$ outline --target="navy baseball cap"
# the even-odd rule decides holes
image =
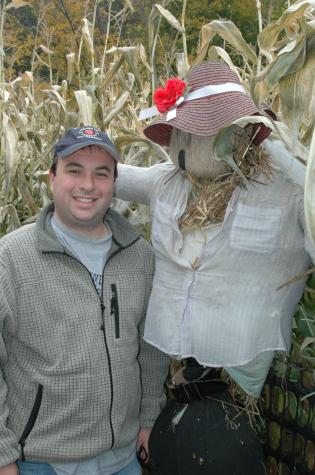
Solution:
[[[83,127],[71,128],[66,131],[65,135],[58,140],[54,148],[55,156],[65,158],[78,150],[87,146],[94,145],[105,149],[115,161],[120,161],[120,156],[115,146],[109,138],[107,134],[92,126],[85,126]]]

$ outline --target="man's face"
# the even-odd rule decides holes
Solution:
[[[60,222],[74,232],[95,239],[103,237],[105,233],[105,228],[103,222],[104,216],[108,208],[113,195],[114,173],[115,166],[113,158],[103,149],[96,147],[85,147],[75,152],[66,158],[59,158],[57,162],[56,174],[50,171],[50,182],[55,204],[55,213]]]

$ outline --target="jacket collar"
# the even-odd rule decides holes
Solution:
[[[65,253],[64,249],[62,245],[58,240],[51,226],[51,220],[54,210],[54,204],[52,201],[49,205],[42,209],[36,221],[36,241],[37,249],[41,252],[58,252]],[[140,237],[140,233],[124,218],[115,211],[110,208],[105,215],[104,220],[109,226],[112,232],[113,242],[115,248],[126,248],[134,242]]]

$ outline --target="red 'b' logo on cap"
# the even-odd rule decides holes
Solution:
[[[84,132],[84,134],[89,135],[94,135],[94,130],[90,129],[86,129]]]

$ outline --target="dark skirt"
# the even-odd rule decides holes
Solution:
[[[239,415],[235,409],[227,404],[222,405],[222,401],[216,401],[206,398],[189,403],[179,423],[175,427],[172,423],[173,418],[185,405],[174,400],[169,401],[158,418],[152,430],[149,442],[150,462],[150,475],[197,475],[201,474],[214,475],[266,475],[266,471],[264,461],[264,457],[260,441],[255,431],[251,428],[245,415]],[[231,402],[225,394],[218,397],[227,402]]]

